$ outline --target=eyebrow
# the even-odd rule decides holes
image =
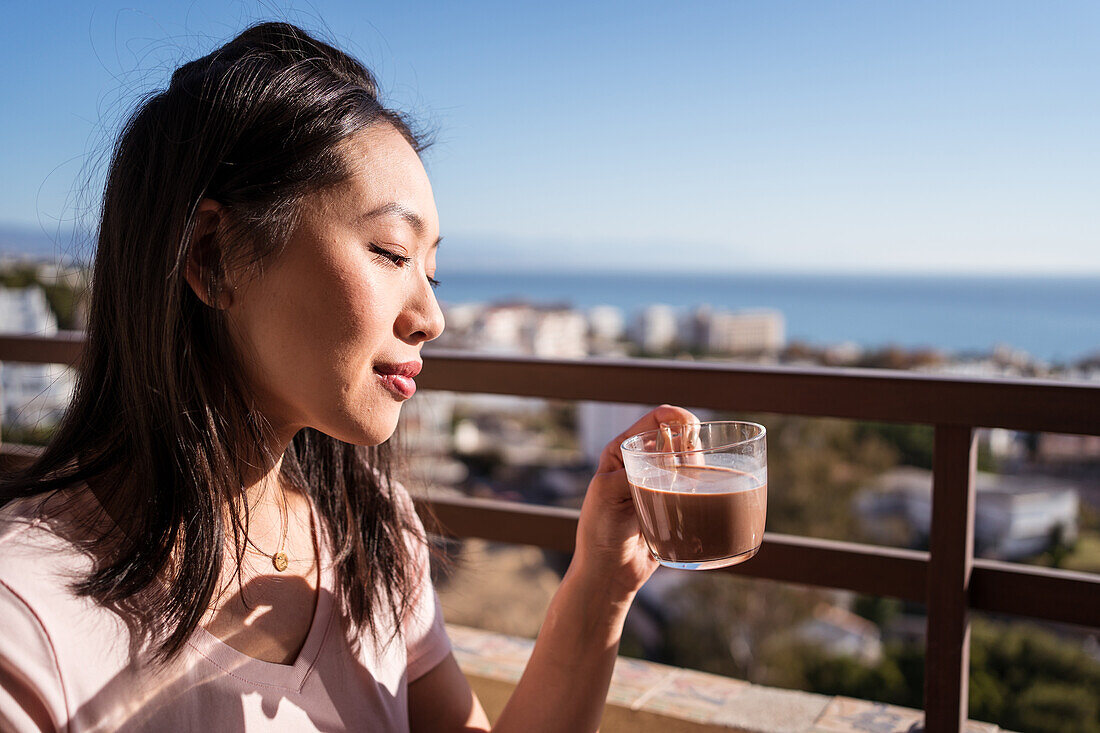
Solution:
[[[422,236],[426,228],[425,222],[417,213],[398,202],[389,202],[363,214],[360,219],[370,219],[382,216],[396,216],[408,223],[418,236]],[[436,247],[443,241],[440,235],[431,246]]]

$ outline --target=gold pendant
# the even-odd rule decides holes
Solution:
[[[277,552],[272,557],[272,561],[274,566],[277,571],[282,572],[286,570],[288,566],[288,556],[283,552]]]

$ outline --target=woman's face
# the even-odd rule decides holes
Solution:
[[[244,358],[247,375],[262,412],[285,442],[302,427],[311,427],[343,441],[364,446],[382,443],[395,431],[401,406],[415,388],[412,378],[419,371],[421,346],[441,333],[445,324],[432,287],[440,227],[430,184],[418,155],[400,133],[389,124],[378,124],[346,140],[341,149],[352,175],[343,182],[307,197],[302,203],[299,223],[286,248],[257,274],[236,285],[227,311],[234,341]]]

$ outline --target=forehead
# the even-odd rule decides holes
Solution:
[[[389,204],[396,204],[415,213],[428,224],[430,229],[435,229],[436,212],[430,183],[419,156],[402,134],[390,124],[375,125],[351,136],[341,143],[339,150],[350,176],[339,187],[352,204],[363,210],[373,210]]]

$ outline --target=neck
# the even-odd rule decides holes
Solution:
[[[239,509],[246,504],[250,510],[257,510],[269,506],[279,507],[285,505],[287,493],[293,490],[282,477],[283,455],[281,452],[271,465],[255,468],[242,476],[242,485],[238,494],[233,498]]]
[[[281,527],[287,515],[301,509],[306,496],[282,477],[283,455],[290,441],[289,437],[277,452],[268,453],[278,457],[271,461],[258,462],[242,475],[241,486],[223,506],[226,531],[231,534],[230,510],[234,509],[243,522],[246,510],[249,518],[249,536],[255,538],[258,534],[268,535],[273,532],[272,525],[281,533]],[[137,529],[133,524],[132,503],[134,499],[134,477],[120,467],[108,474],[87,481],[87,485],[108,519],[125,534],[130,534]]]

